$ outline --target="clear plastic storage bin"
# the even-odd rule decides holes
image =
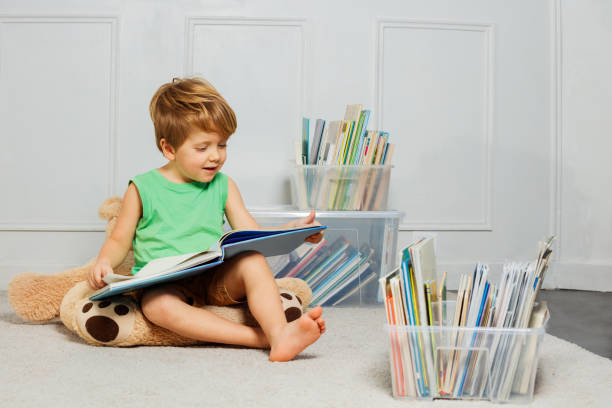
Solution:
[[[444,325],[440,326],[438,322],[432,326],[399,326],[387,325],[390,363],[394,396],[411,399],[483,399],[495,402],[526,403],[533,401],[534,385],[540,345],[545,333],[548,317],[541,327],[524,329],[501,329],[485,327],[452,327],[448,324],[454,313],[455,302],[433,303],[434,316],[437,316],[439,306],[446,307]]]
[[[293,204],[300,209],[314,209],[341,211],[352,210],[375,211],[383,211],[387,209],[388,193],[392,165],[294,165],[293,173],[291,179]]]
[[[398,226],[402,213],[397,211],[362,212],[352,211],[317,211],[316,220],[327,227],[321,245],[305,243],[290,254],[268,258],[268,262],[276,277],[294,276],[304,279],[313,291],[312,304],[331,306],[356,306],[380,304],[378,279],[392,270],[396,259]],[[289,210],[285,209],[273,210],[251,210],[250,212],[262,226],[270,227],[279,226],[291,220],[306,217],[310,211]]]

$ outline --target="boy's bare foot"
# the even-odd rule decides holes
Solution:
[[[317,340],[325,331],[325,322],[322,316],[322,308],[317,306],[301,316],[300,318],[286,325],[276,337],[271,348],[269,357],[270,361],[288,361],[292,359],[303,350]]]

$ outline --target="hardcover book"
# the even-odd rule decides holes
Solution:
[[[225,260],[246,251],[256,251],[265,256],[274,256],[289,253],[304,243],[305,239],[327,228],[324,226],[307,227],[275,230],[236,230],[228,232],[221,237],[214,246],[205,251],[160,258],[151,261],[134,275],[128,276],[113,274],[108,274],[103,278],[107,285],[92,294],[89,300],[99,300],[130,291],[193,276],[202,273],[215,266],[222,264]]]

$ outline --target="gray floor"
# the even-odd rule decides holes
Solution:
[[[586,349],[601,356],[612,359],[612,292],[600,292],[565,290],[543,290],[538,295],[538,299],[547,301],[551,316],[547,332],[553,335],[577,344]]]
[[[23,323],[10,309],[6,291],[0,291],[0,354],[3,358],[0,373],[0,406],[5,407],[124,407],[210,406],[214,407],[241,406],[283,407],[292,406],[369,407],[406,407],[411,401],[393,399],[387,339],[383,330],[384,308],[329,308],[325,311],[328,333],[289,364],[270,364],[265,351],[210,345],[195,347],[138,347],[132,348],[90,347],[71,333],[59,322],[42,325]],[[612,398],[612,348],[611,293],[554,291],[541,293],[540,299],[549,301],[551,312],[550,334],[544,337],[537,374],[534,406],[540,408],[573,406],[608,407]],[[422,407],[491,407],[487,401],[438,401],[418,403]]]
[[[388,337],[384,330],[385,315],[383,306],[360,308],[326,308],[325,315],[328,330],[320,339],[291,362],[270,364],[266,351],[235,347],[212,345],[193,347],[137,347],[131,348],[91,347],[71,333],[59,322],[41,325],[24,323],[11,311],[5,291],[0,293],[0,354],[2,361],[0,372],[0,406],[10,408],[33,407],[89,408],[126,407],[134,408],[183,407],[335,407],[368,408],[372,407],[459,408],[489,408],[493,406],[489,401],[421,401],[417,404],[407,399],[394,399],[392,395],[392,372],[389,360]],[[612,399],[612,361],[552,335],[546,335],[543,339],[536,377],[534,400],[528,407],[549,408],[582,406],[608,408]]]

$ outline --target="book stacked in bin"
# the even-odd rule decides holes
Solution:
[[[317,244],[304,243],[290,254],[267,258],[269,265],[277,277],[290,276],[307,278],[312,289],[318,294],[317,288],[323,281],[323,276],[333,276],[340,277],[342,273],[350,272],[348,279],[355,279],[338,282],[330,281],[330,293],[342,289],[347,296],[340,296],[335,299],[323,300],[325,305],[346,306],[372,306],[381,304],[378,287],[378,278],[385,275],[394,268],[397,251],[398,226],[403,213],[398,211],[363,212],[359,211],[317,211],[316,220],[327,227],[321,247],[317,248]],[[310,211],[303,211],[285,208],[248,209],[259,224],[265,227],[281,225],[291,220],[305,217]],[[325,263],[326,259],[334,253],[334,248],[341,251],[341,255],[333,261]],[[343,251],[340,246],[343,242],[346,246]],[[319,283],[314,279],[319,278]]]
[[[343,211],[379,211],[387,209],[389,185],[392,165],[294,165],[291,181],[292,191],[292,200],[295,206],[300,209],[311,209]]]
[[[402,250],[400,267],[380,280],[385,299],[390,363],[394,396],[416,399],[486,399],[496,402],[530,402],[533,398],[535,377],[539,349],[549,317],[546,302],[536,303],[536,295],[541,285],[551,252],[552,237],[540,245],[537,261],[527,263],[509,263],[505,265],[499,285],[495,285],[488,280],[488,265],[478,264],[472,274],[462,276],[456,300],[446,301],[445,275],[438,281],[435,271],[435,258],[431,239],[423,239]]]
[[[370,282],[374,282],[378,276],[375,270],[372,258],[374,250],[365,244],[359,250],[350,243],[345,237],[342,236],[330,243],[325,238],[317,244],[304,244],[287,256],[276,257],[269,262],[276,278],[291,277],[303,279],[310,287],[312,291],[311,305],[327,305],[336,306],[341,304],[352,296],[358,294],[360,290]]]
[[[389,142],[389,132],[367,130],[370,111],[362,109],[362,105],[347,105],[344,120],[328,122],[322,119],[312,120],[303,117],[302,134],[300,140],[296,141],[295,167],[291,178],[293,203],[300,209],[314,208],[324,210],[385,210],[387,206],[391,162],[395,145]]]

